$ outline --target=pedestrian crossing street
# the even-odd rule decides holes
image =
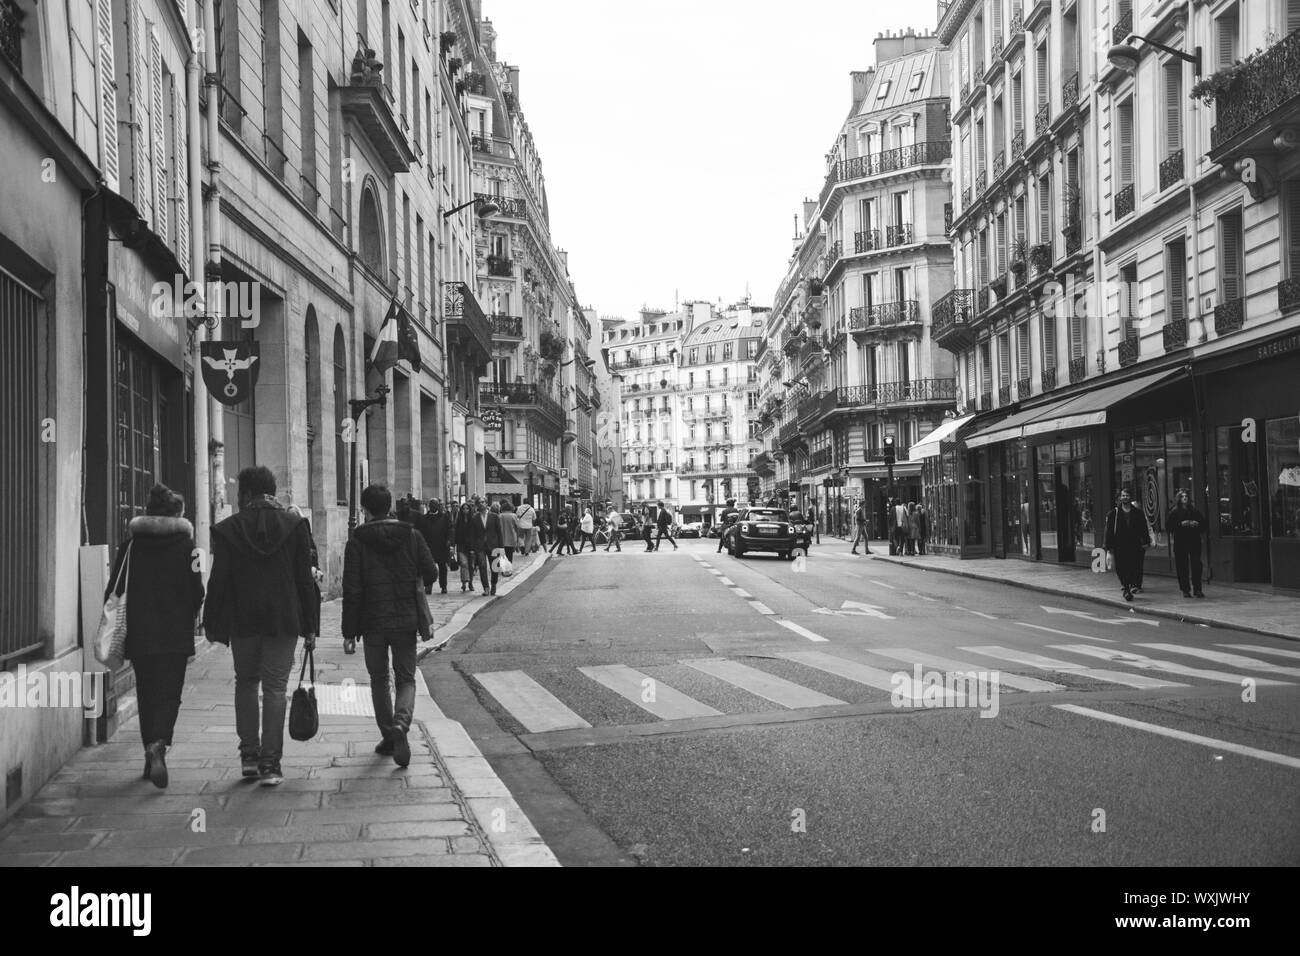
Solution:
[[[715,700],[734,699],[738,690],[762,701],[759,712],[777,710],[801,711],[902,700],[908,706],[920,704],[927,691],[951,705],[952,687],[969,678],[996,682],[1001,694],[1041,694],[1080,689],[1162,690],[1193,687],[1198,683],[1264,686],[1292,686],[1300,675],[1300,666],[1275,661],[1300,661],[1300,652],[1250,644],[1217,644],[1212,647],[1140,642],[1131,650],[1087,644],[1054,644],[1042,648],[1047,655],[999,645],[970,645],[955,648],[963,657],[948,657],[904,647],[859,649],[852,658],[820,650],[778,651],[741,660],[719,657],[677,661],[706,682],[694,691]],[[725,712],[637,668],[618,663],[573,668],[587,680],[576,693],[569,679],[555,682],[564,699],[545,685],[546,671],[539,680],[519,669],[472,673],[473,679],[530,735],[592,728],[593,724],[580,713],[584,702],[612,693],[646,714],[647,721],[679,721],[724,716]],[[828,680],[836,688],[856,688],[858,694],[829,693]],[[942,683],[927,678],[936,673],[944,675]],[[1202,666],[1210,662],[1232,670]]]

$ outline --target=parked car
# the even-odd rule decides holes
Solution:
[[[731,538],[729,550],[735,557],[743,557],[747,552],[758,551],[776,552],[783,561],[789,559],[794,548],[800,547],[801,536],[790,519],[790,515],[783,509],[767,507],[753,507],[742,510],[737,520],[735,533]]]
[[[709,538],[720,538],[723,529],[721,522],[716,522],[708,526],[706,536]]]
[[[680,527],[677,534],[678,538],[698,538],[702,537],[703,529],[703,523],[699,521],[684,522]]]
[[[639,534],[640,526],[636,517],[630,513],[623,513],[621,516],[621,534],[625,537],[630,535],[635,536]]]

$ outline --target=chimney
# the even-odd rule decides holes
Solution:
[[[815,215],[818,204],[816,200],[806,199],[803,202],[803,221],[805,232],[808,228],[810,222]]]
[[[490,20],[485,18],[480,25],[480,40],[484,55],[488,62],[494,62],[496,58],[495,51],[495,40],[497,36],[496,32]]]
[[[693,323],[703,323],[708,321],[712,316],[712,304],[708,302],[692,302],[691,307]]]
[[[509,66],[506,68],[508,81],[513,92],[516,104],[520,102],[520,97],[519,76],[520,72],[519,67]]]
[[[870,68],[864,71],[851,71],[851,91],[852,103],[855,110],[865,99],[870,89],[874,76],[874,68]]]

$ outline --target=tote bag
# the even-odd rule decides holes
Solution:
[[[315,737],[319,729],[319,719],[318,706],[314,688],[314,650],[307,650],[304,655],[298,686],[292,696],[288,723],[291,739],[298,741],[308,741]],[[303,687],[303,676],[310,663],[310,685]]]
[[[117,593],[119,583],[124,581],[129,585],[129,562],[133,541],[128,541],[124,559],[102,611],[93,646],[96,659],[114,669],[121,667],[124,661],[127,632],[127,586],[123,586],[121,595]]]

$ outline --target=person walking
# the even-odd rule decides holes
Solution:
[[[917,554],[917,546],[920,536],[919,520],[917,516],[917,506],[914,501],[908,503],[906,549],[906,554],[910,556]]]
[[[541,511],[538,521],[539,546],[544,549],[548,549],[553,542],[553,517],[549,508],[546,508]]]
[[[905,554],[905,543],[909,533],[907,506],[899,499],[891,499],[892,505],[891,554],[900,555]]]
[[[407,767],[411,758],[408,736],[413,714],[416,691],[415,680],[418,613],[415,602],[425,600],[419,592],[421,579],[427,590],[438,577],[439,568],[421,531],[391,515],[392,495],[382,484],[368,485],[359,498],[366,520],[350,533],[344,556],[342,627],[345,654],[352,654],[360,638],[370,682],[373,710],[381,739],[374,752],[393,758],[398,767]],[[415,509],[408,505],[406,515],[413,518]],[[390,690],[390,656],[394,681]]]
[[[595,526],[594,518],[590,509],[585,509],[579,525],[580,532],[578,553],[582,553],[587,543],[591,542],[591,548],[593,553],[597,550],[594,538]]]
[[[306,520],[291,514],[276,499],[276,481],[269,468],[254,465],[241,470],[237,479],[239,511],[211,529],[212,564],[203,622],[208,641],[230,646],[235,670],[235,715],[243,777],[259,777],[263,786],[274,786],[284,781],[281,765],[286,708],[286,689],[299,635],[304,637],[304,651],[313,650],[319,626],[319,594],[312,573],[313,544]],[[262,699],[259,726],[259,685]]]
[[[475,572],[480,568],[478,557],[483,547],[484,528],[468,503],[464,503],[460,507],[453,533],[458,556],[458,562],[463,592],[473,592]],[[481,584],[485,592],[488,587],[487,576],[483,575]]]
[[[657,502],[658,511],[655,521],[657,528],[657,536],[655,540],[655,547],[657,551],[666,533],[670,543],[675,551],[680,550],[670,531],[672,524],[672,516],[662,500]]]
[[[506,500],[501,503],[500,519],[502,544],[507,560],[513,562],[515,555],[519,549],[523,539],[519,530],[517,512],[512,502]]]
[[[526,555],[535,552],[539,545],[536,524],[538,517],[536,510],[527,500],[523,500],[516,510],[516,519],[518,528],[520,553]]]
[[[1206,526],[1205,516],[1191,504],[1189,493],[1185,490],[1179,490],[1176,494],[1175,507],[1169,512],[1166,523],[1173,537],[1175,567],[1181,591],[1185,598],[1195,597],[1203,599],[1201,548],[1201,536]]]
[[[656,550],[653,538],[655,525],[651,515],[649,506],[645,506],[642,511],[639,517],[641,524],[641,536],[646,546],[647,553]]]
[[[926,543],[929,537],[930,531],[930,523],[929,514],[923,503],[917,505],[916,522],[918,533],[916,540],[917,544],[918,554],[922,555],[926,555]]]
[[[722,526],[718,544],[717,553],[721,553],[724,547],[731,525],[735,520],[739,513],[735,506],[735,498],[730,498],[726,500],[726,506],[719,519]]]
[[[1133,591],[1137,581],[1137,571],[1144,559],[1144,551],[1151,543],[1150,533],[1145,517],[1139,509],[1133,507],[1129,491],[1125,489],[1120,492],[1117,507],[1111,510],[1106,521],[1104,545],[1119,580],[1124,600],[1133,601]]]
[[[162,790],[168,786],[167,757],[179,711],[188,659],[194,655],[195,620],[205,596],[201,573],[191,560],[195,547],[192,524],[183,517],[185,499],[161,483],[151,488],[145,514],[130,519],[127,538],[118,546],[104,599],[128,592],[125,656],[135,670],[139,728],[145,756],[143,777]]]
[[[447,593],[448,560],[452,546],[451,540],[452,530],[451,519],[447,512],[443,510],[441,501],[432,497],[428,502],[428,512],[418,519],[416,526],[423,537],[437,567],[437,581],[442,595]],[[425,588],[425,594],[432,594],[432,583]]]
[[[621,553],[621,528],[622,520],[620,515],[616,509],[611,505],[606,515],[608,526],[609,539],[605,549],[607,553],[612,545],[617,552]]]
[[[554,541],[550,549],[551,554],[557,553],[563,557],[566,546],[572,554],[574,550],[570,532],[570,517],[568,507],[563,507],[557,513],[554,528]]]
[[[483,522],[484,536],[482,558],[486,563],[490,580],[490,592],[487,591],[487,583],[485,580],[485,594],[496,595],[499,576],[497,561],[504,553],[503,539],[500,518],[500,504],[494,501],[491,506],[485,510],[485,504],[480,502],[480,516]]]
[[[815,537],[815,543],[820,544],[820,534],[819,511],[815,500],[811,500],[807,512],[807,521],[812,525]]]
[[[858,555],[857,545],[860,539],[862,541],[865,554],[872,554],[869,547],[868,518],[865,500],[858,504],[855,514],[855,519],[857,526],[855,536],[851,548],[851,554]]]

